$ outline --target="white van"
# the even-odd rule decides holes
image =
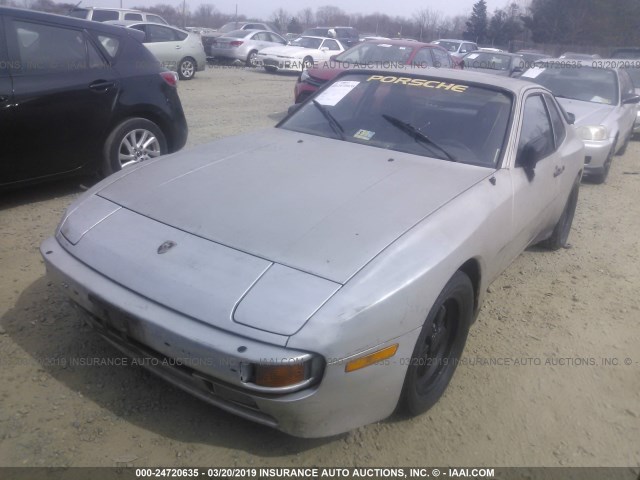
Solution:
[[[158,15],[137,10],[129,9],[94,7],[75,7],[68,15],[72,17],[102,22],[109,21],[140,21],[164,24],[168,25],[168,22]]]

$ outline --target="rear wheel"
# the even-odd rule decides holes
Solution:
[[[133,118],[124,121],[114,128],[105,143],[103,150],[103,164],[101,170],[102,176],[107,176],[124,168],[143,161],[155,158],[166,153],[168,149],[166,139],[162,131],[155,123],[143,118]]]
[[[258,57],[257,59],[258,52],[254,50],[250,52],[248,56],[246,61],[246,65],[249,67],[254,67],[258,66]]]
[[[304,58],[302,64],[302,70],[306,69],[310,69],[313,68],[313,58],[308,56]]]
[[[571,191],[561,216],[554,228],[551,236],[546,241],[542,242],[543,246],[551,250],[557,250],[561,248],[566,247],[577,205],[580,182],[576,181]]]
[[[471,281],[465,273],[458,271],[452,277],[441,292],[428,315],[414,349],[406,375],[399,405],[400,409],[412,416],[419,415],[433,406],[444,393],[454,373],[464,348],[469,328],[473,317],[474,303],[474,291]]]
[[[178,69],[178,75],[181,80],[188,80],[192,79],[195,75],[196,69],[196,63],[194,59],[189,57],[186,57],[179,62]]]

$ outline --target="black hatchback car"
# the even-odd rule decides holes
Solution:
[[[0,8],[0,189],[81,173],[96,172],[105,176],[131,164],[178,150],[187,142],[187,124],[177,90],[177,76],[162,67],[152,54],[141,44],[138,31],[79,19],[12,8]]]

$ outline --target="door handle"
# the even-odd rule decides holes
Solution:
[[[89,85],[89,89],[90,89],[97,92],[105,92],[111,88],[115,86],[115,82],[111,81],[97,80]]]
[[[175,48],[177,49],[181,49],[181,46],[180,45],[176,45]]]
[[[557,177],[563,173],[565,169],[565,168],[564,164],[563,166],[556,166],[554,172],[553,176],[554,178]]]

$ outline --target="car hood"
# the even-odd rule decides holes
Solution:
[[[308,70],[309,75],[313,78],[320,80],[324,82],[331,80],[339,74],[348,69],[343,67],[338,66],[333,68],[329,67],[325,68],[313,68]],[[336,65],[340,65],[340,62],[332,62]]]
[[[263,131],[224,139],[160,159],[151,166],[140,168],[99,190],[99,196],[146,217],[224,246],[341,284],[345,282],[386,247],[418,222],[467,189],[492,173],[490,169],[413,155],[274,128]]]
[[[612,113],[615,108],[615,106],[610,105],[576,100],[564,98],[557,98],[558,101],[567,112],[575,115],[575,125],[577,126],[598,125],[603,124],[607,116]]]
[[[270,47],[262,49],[259,53],[267,55],[288,56],[293,56],[308,52],[317,51],[313,49],[301,47],[291,46],[282,46],[280,47]]]

